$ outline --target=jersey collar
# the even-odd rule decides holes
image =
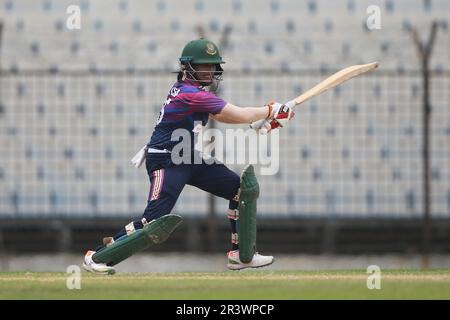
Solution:
[[[204,88],[197,82],[199,81],[189,79],[185,79],[180,82],[182,82],[190,85],[195,86],[199,88]]]

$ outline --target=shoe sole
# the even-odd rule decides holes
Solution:
[[[247,266],[239,264],[227,264],[228,269],[233,270],[233,271],[240,270],[248,268],[260,268],[268,266],[274,263],[275,259],[271,259],[273,260],[269,263],[263,265],[257,266]]]
[[[83,268],[87,271],[95,274],[112,275],[116,273],[115,269],[110,269],[104,272],[97,271],[93,269],[89,266],[84,263],[83,264]]]

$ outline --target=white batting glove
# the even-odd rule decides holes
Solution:
[[[276,102],[271,102],[268,104],[272,106],[272,114],[268,119],[264,119],[256,121],[250,124],[250,127],[256,130],[260,134],[268,134],[271,130],[286,126],[291,119],[295,116],[295,114],[290,106]]]

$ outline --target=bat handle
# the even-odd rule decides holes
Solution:
[[[290,108],[292,108],[298,104],[295,102],[295,98],[294,100],[291,100],[285,103],[285,105],[289,107]]]

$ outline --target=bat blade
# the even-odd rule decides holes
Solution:
[[[374,62],[368,64],[351,66],[341,70],[332,75],[321,82],[301,95],[287,103],[287,105],[293,106],[301,104],[317,95],[322,93],[355,77],[374,69],[378,67],[378,62]]]
[[[287,106],[292,107],[303,103],[317,95],[318,95],[355,77],[362,74],[379,67],[377,62],[367,64],[351,66],[341,70],[330,76],[315,86],[296,98],[284,104]],[[263,126],[264,122],[269,120],[264,119],[253,122],[250,127],[254,129],[259,129]]]

